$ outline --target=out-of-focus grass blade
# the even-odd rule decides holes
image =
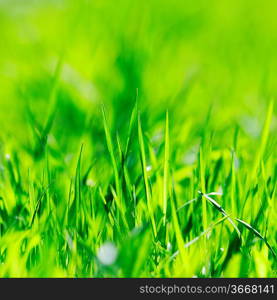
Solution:
[[[126,144],[124,156],[125,158],[127,157],[130,145],[130,141],[134,125],[135,125],[135,121],[138,114],[138,109],[137,98],[135,104],[135,105],[132,111],[130,120],[129,125],[128,131]]]
[[[53,123],[55,116],[56,109],[57,105],[57,93],[60,76],[62,69],[64,57],[64,54],[62,54],[59,59],[55,70],[54,75],[53,82],[50,94],[49,103],[49,107],[48,118],[44,127],[43,134],[44,136],[48,134],[49,133]]]
[[[260,162],[263,158],[264,152],[266,147],[269,134],[270,130],[270,128],[273,112],[274,104],[274,100],[272,99],[269,104],[268,108],[267,113],[264,124],[261,137],[261,142],[257,151],[256,154],[252,170],[251,179],[253,180],[256,175],[257,170],[259,166]]]

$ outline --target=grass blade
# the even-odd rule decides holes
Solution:
[[[163,213],[164,217],[163,219],[164,227],[166,224],[167,207],[168,195],[168,183],[169,163],[169,130],[168,111],[166,114],[165,137],[165,143],[164,162],[164,171],[163,190]]]
[[[147,204],[148,209],[151,221],[154,237],[158,236],[157,235],[156,225],[153,212],[153,208],[151,199],[150,188],[148,180],[147,169],[146,158],[144,142],[142,130],[141,125],[140,115],[138,115],[138,136],[140,151],[141,166],[143,175],[144,185],[146,198]]]

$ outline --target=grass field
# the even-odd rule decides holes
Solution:
[[[273,0],[232,1],[128,0],[39,0],[0,0],[0,277],[276,277],[277,265],[277,207],[276,203],[277,159],[277,106],[275,102],[277,94],[277,2]]]

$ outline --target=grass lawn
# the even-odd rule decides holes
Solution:
[[[78,0],[1,0],[0,6],[0,277],[276,277],[277,265],[277,205],[276,201],[277,177],[277,106],[275,102],[277,94],[277,2],[273,0],[218,1],[144,0]]]

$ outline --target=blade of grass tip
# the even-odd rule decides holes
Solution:
[[[200,196],[196,198],[194,198],[188,201],[182,205],[177,209],[177,212],[186,206],[196,201],[197,200],[201,200],[201,196]],[[224,195],[220,192],[212,192],[207,194],[208,196],[212,195],[216,195],[220,196]]]
[[[156,227],[151,200],[150,189],[147,174],[147,169],[146,158],[145,149],[141,124],[140,116],[138,113],[138,137],[140,149],[140,154],[141,164],[143,175],[144,184],[146,199],[148,209],[152,225],[154,236],[155,238],[157,234],[157,232]]]
[[[201,145],[199,154],[200,172],[200,177],[202,193],[205,194],[206,190],[205,185],[205,165],[203,155],[203,150]],[[208,225],[207,219],[207,215],[206,198],[204,197],[202,197],[202,219],[204,232],[207,228],[207,223]]]
[[[64,223],[66,228],[68,227],[69,223],[69,213],[71,201],[72,191],[73,184],[73,180],[71,178],[70,183],[68,195],[67,205],[65,215]]]
[[[221,192],[213,192],[206,194],[209,196],[214,195],[221,196],[224,194]]]
[[[276,256],[275,252],[268,242],[267,241],[256,229],[246,222],[237,218],[236,217],[236,221],[243,225],[246,228],[255,235],[265,242],[265,243],[269,249],[272,253],[275,258],[276,258]]]
[[[237,147],[238,143],[239,135],[239,131],[240,129],[238,125],[236,125],[234,133],[233,144],[235,154],[237,150],[237,149],[238,145]]]
[[[170,152],[169,145],[169,129],[168,110],[166,114],[165,134],[165,143],[164,162],[164,167],[163,194],[163,214],[164,216],[163,221],[164,227],[166,224],[167,204],[168,196],[167,190],[168,186],[168,181],[169,161],[169,150]]]
[[[177,209],[177,213],[179,211],[186,206],[196,201],[197,200],[199,199],[197,198],[193,198],[195,199],[192,199],[188,201],[182,205]]]
[[[113,168],[115,180],[116,191],[120,205],[122,205],[121,196],[120,182],[119,177],[119,173],[116,161],[111,137],[110,132],[108,127],[106,115],[104,105],[102,105],[102,111],[103,123],[105,132],[106,140],[108,151],[109,152]]]
[[[263,157],[267,142],[270,130],[270,128],[273,112],[274,104],[274,100],[272,99],[269,104],[265,120],[262,132],[261,138],[261,142],[256,154],[252,170],[251,176],[251,180],[253,181],[256,175],[257,170],[259,166],[260,162]]]
[[[107,203],[107,202],[104,195],[101,187],[99,187],[99,193],[100,197],[103,202],[103,203],[106,207]]]

